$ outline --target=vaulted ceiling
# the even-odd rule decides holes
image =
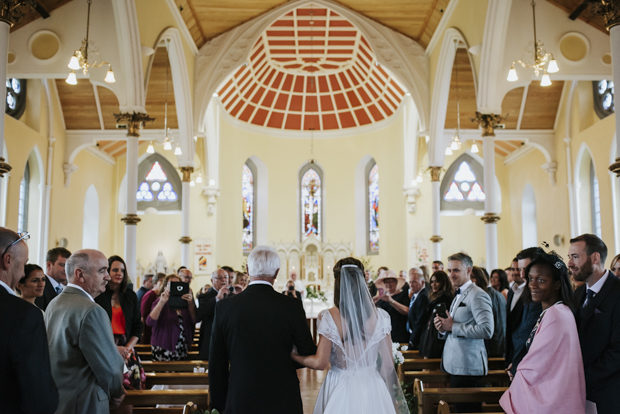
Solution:
[[[426,48],[439,22],[442,15],[450,0],[341,0],[337,2],[416,41]],[[260,15],[286,3],[282,0],[174,0],[196,44],[199,48],[208,41]]]
[[[603,16],[594,12],[592,1],[584,0],[546,0],[550,3],[567,12],[567,16],[579,9],[582,10],[578,17],[581,20],[602,31],[603,32],[609,34],[605,27],[605,21]]]

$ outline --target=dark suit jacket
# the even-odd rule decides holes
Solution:
[[[294,291],[296,292],[296,296],[295,298],[303,302],[302,293],[299,291]],[[286,290],[285,289],[282,293],[283,295],[287,295],[288,291]]]
[[[617,413],[620,406],[620,348],[620,280],[607,270],[607,279],[600,291],[585,308],[580,308],[578,322],[578,329],[582,352],[586,382],[587,399],[596,403],[598,414]],[[575,295],[580,307],[584,302],[586,294],[586,286],[584,285],[576,290]]]
[[[310,333],[303,307],[299,301],[276,292],[271,286],[255,283],[239,294],[217,303],[212,332],[209,366],[211,407],[230,414],[303,414],[303,407],[296,370],[297,364],[289,357],[294,345],[300,355],[311,355],[316,353],[316,347]]]
[[[140,302],[137,297],[136,293],[128,289],[119,295],[119,299],[125,320],[126,336],[127,341],[134,336],[140,339],[143,331],[143,327],[140,310]],[[106,312],[111,321],[112,313],[111,299],[114,292],[110,289],[106,289],[106,291],[95,298],[95,302],[101,306]]]
[[[53,299],[57,296],[57,294],[50,281],[50,277],[46,275],[46,283],[44,289],[43,296],[39,297],[35,299],[35,304],[41,309],[45,311],[49,303]]]
[[[426,328],[422,325],[426,322],[423,318],[429,303],[428,294],[426,288],[422,288],[418,294],[417,298],[409,308],[408,319],[409,328],[411,333],[409,341],[409,349],[415,350],[419,349],[419,344],[422,332]]]
[[[58,407],[59,399],[58,391],[51,374],[49,351],[43,315],[40,309],[22,299],[9,294],[4,287],[0,287],[0,413],[6,414],[29,413],[54,413]]]
[[[199,304],[197,311],[197,322],[201,322],[199,345],[199,360],[209,360],[211,333],[212,326],[215,313],[216,297],[218,293],[212,286],[207,292],[198,296]]]

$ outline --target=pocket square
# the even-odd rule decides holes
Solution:
[[[460,303],[459,306],[459,307],[463,307],[468,306],[464,303]]]
[[[601,314],[602,312],[597,308],[595,308],[594,314]]]

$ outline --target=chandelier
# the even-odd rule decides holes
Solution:
[[[170,67],[169,60],[167,60],[166,71],[166,85],[165,102],[164,131],[163,150],[172,150],[172,144],[176,142],[172,135],[171,131],[167,124],[168,104],[169,80],[169,69]],[[154,148],[153,141],[150,141],[146,152],[151,154],[155,152]],[[176,155],[182,155],[182,151],[179,143],[177,141],[174,153]],[[166,39],[166,50],[168,50],[169,43],[169,39]]]
[[[509,70],[507,79],[510,83],[519,80],[515,68],[515,64],[520,64],[523,68],[534,69],[534,73],[537,78],[542,74],[541,82],[540,85],[544,87],[552,84],[548,73],[555,73],[559,71],[558,65],[552,53],[548,52],[544,49],[544,45],[542,41],[537,40],[536,29],[535,6],[535,1],[533,0],[531,4],[533,13],[533,29],[534,35],[533,50],[529,48],[526,52],[533,53],[534,61],[525,61],[520,59],[513,62],[510,70]]]
[[[90,68],[99,68],[105,65],[108,65],[108,70],[104,81],[108,83],[114,83],[115,81],[114,73],[111,68],[111,64],[105,61],[97,62],[88,62],[89,49],[92,54],[98,55],[99,48],[95,46],[93,42],[89,40],[89,34],[90,12],[92,0],[87,0],[88,7],[87,22],[86,36],[83,40],[80,48],[74,52],[70,59],[68,67],[72,70],[66,80],[67,84],[76,85],[77,83],[76,70],[82,70],[84,75],[86,76]]]

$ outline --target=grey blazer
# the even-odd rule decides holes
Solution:
[[[488,360],[484,340],[492,338],[494,330],[494,324],[491,299],[487,293],[472,283],[459,297],[453,300],[450,315],[454,321],[452,331],[446,335],[446,343],[443,351],[442,362],[442,370],[452,375],[479,376],[488,374]]]
[[[109,414],[109,399],[121,396],[123,391],[122,383],[124,362],[119,353],[114,342],[110,320],[104,309],[94,302],[81,290],[67,286],[63,292],[51,301],[45,313],[45,321],[49,345],[52,374],[59,391],[60,403],[56,414],[82,413],[95,414]]]

